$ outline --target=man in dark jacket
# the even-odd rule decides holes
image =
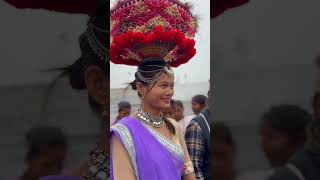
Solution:
[[[320,178],[320,120],[315,120],[308,126],[307,131],[307,142],[305,150],[298,153],[291,159],[287,165],[278,169],[268,180],[319,180]]]
[[[210,119],[209,100],[208,102],[208,106],[191,121],[186,130],[185,137],[186,142],[189,153],[191,160],[193,163],[197,180],[207,180],[211,179],[210,166],[210,148],[209,150],[210,144]],[[208,101],[210,98],[210,93],[208,93]]]

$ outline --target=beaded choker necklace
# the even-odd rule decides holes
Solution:
[[[146,112],[141,108],[138,109],[138,113],[137,115],[140,120],[147,124],[152,126],[156,128],[160,128],[161,127],[165,124],[162,112],[161,115],[158,117],[157,117]]]

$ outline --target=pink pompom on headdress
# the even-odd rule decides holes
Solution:
[[[189,6],[176,0],[119,0],[111,11],[111,26],[110,32],[111,36],[110,53],[110,61],[116,64],[137,65],[144,59],[151,58],[161,58],[168,62],[172,67],[176,67],[187,62],[196,54],[194,37],[197,30],[197,23],[196,19],[191,13]]]

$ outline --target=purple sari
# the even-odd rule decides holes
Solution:
[[[153,129],[147,126],[136,119],[131,117],[124,118],[118,123],[111,127],[111,133],[114,133],[119,140],[120,140],[126,149],[132,162],[136,177],[137,180],[181,180],[181,176],[183,171],[184,158],[184,154],[182,148],[178,145],[175,144],[157,132]],[[112,155],[111,153],[110,170],[111,175],[110,179],[114,180],[113,174],[112,161]]]

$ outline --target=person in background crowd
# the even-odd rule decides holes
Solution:
[[[298,106],[294,105],[282,105],[278,106],[275,106],[263,114],[260,125],[261,145],[264,152],[272,167],[277,167],[285,165],[291,156],[298,151],[304,146],[306,138],[305,129],[307,125],[312,119],[311,115],[306,111]]]
[[[196,176],[198,180],[207,180],[211,179],[210,164],[210,128],[213,122],[210,116],[210,107],[211,101],[207,102],[207,107],[202,111],[191,121],[186,130],[185,134],[185,138],[190,157],[194,165]],[[211,93],[209,89],[208,95],[210,101]]]
[[[39,178],[44,176],[61,174],[65,164],[67,149],[67,140],[65,134],[59,128],[48,126],[37,126],[39,127],[34,127],[29,130],[26,134],[26,140],[28,145],[27,150],[26,160],[27,166],[25,170],[22,175],[17,178],[17,180],[38,180]]]
[[[197,95],[193,96],[192,100],[191,104],[192,102],[192,109],[195,115],[199,114],[206,106],[207,104],[207,97],[203,95]]]
[[[235,165],[236,153],[236,145],[231,131],[228,126],[221,122],[214,122],[213,124],[214,130],[214,134],[212,137],[213,139],[211,147],[212,155],[211,162],[211,166],[213,179],[226,180],[231,180],[235,179],[236,175]]]
[[[287,163],[281,167],[280,167],[272,174],[268,180],[318,180],[320,177],[320,170],[319,166],[320,162],[320,123],[318,115],[317,104],[318,104],[317,100],[319,95],[317,91],[314,96],[313,105],[315,115],[313,120],[306,125],[306,142],[304,148],[300,151],[291,157]]]
[[[288,161],[286,165],[279,168],[274,173],[268,180],[318,180],[320,177],[320,170],[319,166],[320,162],[320,121],[318,120],[313,120],[307,127],[307,140],[305,148],[301,151],[297,153]]]
[[[171,99],[170,102],[170,108],[169,108],[164,111],[163,110],[163,114],[165,117],[173,119],[174,111],[174,104],[175,100],[173,99]]]
[[[174,112],[172,118],[177,121],[179,126],[182,128],[183,132],[185,132],[187,127],[190,124],[191,120],[196,116],[185,116],[184,113],[184,107],[182,101],[178,100],[175,100],[173,105],[174,109]]]
[[[286,165],[291,158],[302,150],[304,146],[306,138],[306,128],[307,124],[311,122],[312,116],[306,111],[298,106],[294,105],[281,105],[272,107],[266,112],[262,116],[260,124],[260,129],[261,143],[262,149],[271,165],[271,169],[264,170],[248,173],[243,175],[243,180],[265,180],[272,176],[275,169]]]
[[[118,103],[118,114],[115,120],[114,119],[114,123],[116,123],[124,117],[126,117],[130,116],[131,112],[131,104],[129,102],[125,101],[122,101]]]

